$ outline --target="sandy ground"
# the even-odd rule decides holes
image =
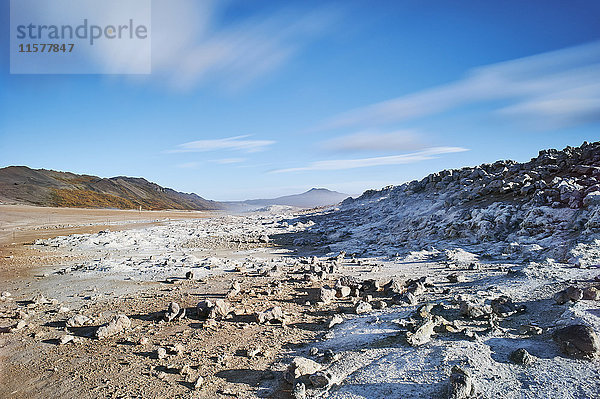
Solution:
[[[54,263],[66,259],[68,255],[51,253],[42,255],[36,251],[32,252],[29,245],[36,240],[71,234],[90,234],[109,229],[113,231],[144,227],[158,224],[173,220],[197,219],[214,215],[209,212],[181,211],[145,211],[127,210],[38,207],[25,205],[4,205],[0,206],[0,279],[4,280],[11,275],[19,276],[29,273],[30,268]]]
[[[23,238],[7,245],[12,258],[2,258],[0,292],[8,292],[0,303],[0,398],[289,398],[293,387],[282,377],[293,356],[314,359],[332,383],[326,388],[315,389],[304,375],[308,398],[446,398],[450,368],[456,364],[471,373],[480,398],[597,398],[600,391],[600,360],[576,360],[563,355],[551,336],[555,327],[582,322],[600,331],[600,313],[598,300],[556,305],[551,297],[571,283],[583,287],[597,285],[598,268],[580,268],[554,263],[507,264],[492,261],[478,262],[475,255],[459,251],[450,255],[422,250],[404,259],[346,258],[339,262],[325,254],[291,244],[306,228],[291,215],[254,214],[245,216],[213,215],[204,218],[164,215],[169,221],[113,211],[58,210],[51,222],[43,221],[46,209],[7,211],[6,226],[19,227]],[[428,283],[414,305],[400,305],[388,289],[360,292],[322,303],[313,295],[322,287],[333,287],[342,275],[361,281],[408,281],[428,277]],[[437,333],[417,348],[407,344],[407,333],[418,320],[414,313],[427,302],[437,306],[430,312],[445,318],[454,329]],[[459,313],[461,299],[486,304],[505,294],[524,310],[498,319],[470,319]],[[196,305],[205,298],[226,300],[232,307],[229,317],[208,321],[196,314]],[[93,336],[98,327],[117,314],[128,315],[132,327],[102,341]],[[259,324],[255,313],[281,306],[286,324]],[[525,366],[509,361],[510,352],[525,347],[535,358],[533,365]],[[186,309],[186,317],[165,323],[162,315],[172,301]],[[82,232],[80,228],[106,229],[107,224],[115,231],[57,237],[32,243],[35,239]],[[375,305],[383,301],[388,307],[359,314],[354,309],[362,301]],[[90,319],[83,327],[66,327],[67,319],[80,314]],[[532,323],[541,328],[541,335],[520,334],[519,326]],[[330,330],[326,324],[336,314],[344,321]],[[227,297],[234,282],[240,283],[240,291]],[[65,336],[72,341],[60,345]],[[19,220],[19,211],[28,216]],[[157,354],[164,347],[165,357]]]

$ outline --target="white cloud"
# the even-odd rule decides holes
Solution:
[[[379,126],[443,112],[451,109],[470,104],[500,100],[513,100],[513,104],[498,111],[498,115],[509,115],[532,119],[552,116],[551,120],[541,120],[547,128],[558,127],[589,122],[590,118],[600,120],[600,41],[473,69],[461,80],[350,111],[332,118],[318,128],[327,129],[351,126]]]
[[[322,142],[321,147],[327,150],[339,152],[379,151],[403,151],[420,149],[425,147],[420,134],[412,130],[399,130],[391,132],[363,131],[356,133],[338,137]]]
[[[247,159],[243,158],[222,158],[224,159],[220,159],[212,160],[212,162],[219,164],[232,164],[241,163],[245,161]]]
[[[246,85],[280,67],[312,40],[325,32],[336,20],[338,11],[332,8],[323,8],[311,11],[285,10],[247,17],[224,25],[220,19],[224,6],[222,2],[187,0],[154,0],[152,33],[153,75],[162,77],[169,86],[181,90],[188,90],[198,85],[210,83],[234,90]]]
[[[233,137],[218,139],[199,140],[185,143],[178,145],[177,149],[172,150],[168,152],[204,152],[224,150],[240,151],[250,153],[263,151],[275,143],[275,141],[267,140],[250,140],[246,139],[251,135],[242,135]]]
[[[175,165],[179,168],[188,169],[192,169],[196,168],[201,164],[198,162],[185,162],[187,163],[182,163]]]
[[[440,155],[444,154],[468,151],[468,149],[457,147],[433,147],[421,151],[405,154],[379,157],[355,159],[329,160],[314,162],[306,166],[302,167],[274,170],[270,173],[284,173],[305,171],[341,170],[377,166],[392,165],[413,163],[421,161],[433,159]]]

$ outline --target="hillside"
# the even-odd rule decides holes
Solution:
[[[592,264],[600,258],[600,141],[560,150],[551,149],[542,151],[529,162],[502,161],[454,170],[445,170],[402,185],[367,191],[357,198],[345,200],[338,210],[311,219],[317,223],[307,236],[298,240],[299,244],[311,243],[325,245],[334,250],[344,250],[350,253],[381,255],[408,254],[419,249],[431,253],[446,249],[465,248],[482,255],[499,259],[542,260],[548,258],[580,264]]]
[[[250,210],[258,208],[276,205],[291,206],[301,208],[312,208],[337,204],[350,196],[347,194],[341,193],[323,188],[313,188],[303,193],[279,197],[270,199],[259,199],[231,202],[226,202],[227,206],[236,210]]]
[[[165,188],[141,178],[123,177],[101,178],[96,176],[84,175],[41,169],[33,169],[23,166],[11,166],[0,169],[0,201],[4,202],[28,204],[42,206],[104,208],[135,209],[141,207],[147,210],[173,209],[182,210],[205,210],[220,209],[220,204],[216,202],[207,200],[195,194],[181,193],[169,188]]]

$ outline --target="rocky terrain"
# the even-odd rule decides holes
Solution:
[[[3,279],[0,295],[0,397],[23,398],[295,398],[597,398],[600,391],[600,267],[597,236],[599,143],[557,151],[545,151],[529,163],[502,162],[432,175],[419,182],[366,193],[357,200],[346,200],[337,209],[301,212],[281,206],[242,215],[215,214],[202,219],[170,221],[137,229],[60,236],[31,242],[26,253],[16,252],[1,260],[0,271],[25,256],[46,259],[30,275]]]
[[[435,252],[460,247],[488,258],[522,261],[552,259],[579,265],[597,264],[600,253],[600,141],[560,150],[544,150],[529,162],[502,161],[454,170],[445,170],[402,185],[367,191],[358,198],[345,200],[337,210],[311,218],[317,223],[306,236],[297,238],[299,243],[327,246],[333,250],[345,250],[351,253],[391,256],[395,254],[406,255],[412,251],[427,250]]]
[[[178,192],[172,189],[161,187],[142,178],[120,177],[107,178],[41,169],[33,169],[23,166],[11,166],[0,169],[0,201],[7,203],[30,204],[43,206],[101,208],[134,209],[142,208],[148,210],[174,209],[181,210],[212,210],[222,208],[217,202],[206,200],[198,195]]]

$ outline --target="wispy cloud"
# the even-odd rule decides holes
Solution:
[[[186,163],[182,163],[175,165],[179,168],[186,169],[194,169],[201,165],[200,164],[199,162],[187,162]]]
[[[496,110],[498,115],[518,117],[544,122],[542,127],[550,128],[586,123],[592,120],[600,120],[600,41],[473,69],[461,80],[350,111],[332,118],[317,129],[328,129],[352,126],[378,126],[395,123],[439,113],[465,105],[498,100],[513,100],[512,104]]]
[[[219,164],[232,164],[241,163],[247,160],[245,159],[247,158],[225,158],[221,159],[218,159],[210,161]]]
[[[152,34],[153,74],[160,76],[172,87],[182,90],[187,90],[202,84],[210,83],[234,90],[244,86],[282,66],[313,40],[321,36],[334,25],[339,13],[336,9],[323,7],[316,10],[281,10],[242,18],[224,25],[220,17],[225,7],[222,2],[187,0],[154,0]]]
[[[184,152],[204,152],[224,150],[239,151],[250,153],[263,151],[275,143],[275,141],[269,140],[251,140],[247,139],[251,135],[242,135],[233,137],[218,139],[199,140],[185,143],[178,145],[176,149],[169,151],[177,153]]]
[[[378,166],[404,164],[412,163],[436,158],[438,155],[468,151],[468,149],[457,147],[433,147],[421,151],[405,154],[389,156],[366,158],[317,161],[302,167],[275,170],[270,173],[283,173],[307,171],[342,170]]]
[[[421,149],[425,147],[421,134],[413,130],[399,130],[391,132],[365,131],[337,137],[320,143],[320,147],[326,150],[337,152],[351,152],[374,151],[378,152],[405,151]]]

